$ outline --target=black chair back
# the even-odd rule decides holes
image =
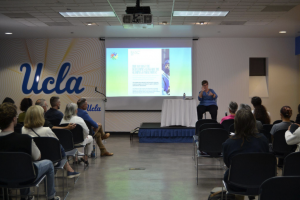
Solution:
[[[283,121],[281,120],[277,120],[273,122],[273,126],[275,124],[281,123]]]
[[[211,119],[201,119],[197,121],[195,125],[195,135],[198,135],[200,126],[204,124],[213,123],[219,123],[215,120]]]
[[[71,131],[73,135],[73,140],[74,144],[78,144],[83,142],[84,140],[83,128],[80,125],[76,124],[76,127],[73,129]],[[59,126],[63,126],[64,127],[68,125],[69,124],[62,124]]]
[[[247,195],[259,195],[259,188],[262,183],[266,180],[272,177],[276,176],[277,171],[276,166],[276,158],[273,154],[269,153],[247,153],[243,154],[239,154],[234,156],[231,161],[228,183],[241,188],[245,188]]]
[[[89,135],[93,136],[94,135],[93,128],[92,124],[88,121],[84,120],[84,121],[86,124],[89,130]]]
[[[32,160],[32,156],[25,153],[19,152],[0,152],[0,158],[1,162],[0,169],[0,187],[3,186],[3,187],[14,188],[26,183],[34,181],[36,177],[35,169]]]
[[[283,170],[283,176],[300,176],[300,152],[294,152],[285,157],[284,161]]]
[[[54,126],[59,126],[59,125],[61,121],[61,119],[55,119],[53,120],[47,120]]]
[[[259,200],[296,200],[300,199],[299,190],[300,181],[300,177],[298,176],[293,176],[289,177],[274,177],[267,180],[263,182],[260,188]]]
[[[219,157],[221,152],[222,152],[222,145],[229,137],[228,133],[225,129],[221,128],[214,128],[210,129],[206,129],[202,130],[199,134],[199,150],[203,152],[206,152],[213,157]]]
[[[285,132],[288,130],[280,130],[276,132],[275,132],[273,136],[273,150],[275,154],[278,153],[286,155],[294,151],[297,147],[297,145],[289,145],[286,143],[285,134]]]
[[[198,136],[199,134],[202,130],[213,128],[218,128],[223,129],[223,126],[221,124],[217,123],[209,123],[207,124],[202,124],[199,128],[199,130],[197,134]]]
[[[283,121],[281,120],[277,120],[273,122],[273,126],[275,124],[281,123]],[[292,119],[291,121],[290,119],[291,123],[295,123]]]
[[[234,124],[231,124],[229,128],[229,132],[231,133],[235,133],[235,129]]]
[[[50,137],[34,137],[33,139],[39,149],[41,153],[41,160],[45,160],[46,159],[51,161],[54,163],[56,163],[62,160],[61,149],[60,144],[58,139]]]
[[[234,119],[227,119],[229,120],[224,120],[222,123],[223,126],[225,130],[229,132],[230,131],[230,127],[233,123],[234,125]]]
[[[65,152],[70,151],[74,149],[73,136],[72,132],[70,130],[62,129],[52,129],[52,130],[55,134],[59,140],[60,143],[63,147],[65,151]]]
[[[20,133],[21,135],[22,131],[22,127],[25,125],[21,124],[18,123],[14,128],[14,132],[16,133]]]
[[[268,132],[264,129],[258,130],[259,132],[260,133],[261,133],[267,138],[269,143],[272,143],[272,138],[270,132]]]

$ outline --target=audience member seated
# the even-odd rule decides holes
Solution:
[[[241,153],[264,152],[269,152],[269,146],[267,138],[263,134],[259,133],[256,127],[256,122],[254,117],[250,110],[246,109],[241,109],[237,111],[234,121],[235,130],[235,134],[225,141],[222,146],[223,150],[223,156],[224,162],[229,169],[232,157],[236,155]],[[233,190],[238,191],[243,191],[242,188],[235,186],[229,184],[228,186]],[[227,170],[224,175],[224,182],[228,182],[229,170]],[[251,199],[255,199],[252,196]]]
[[[254,107],[253,113],[255,117],[255,119],[259,121],[263,124],[270,124],[270,114],[262,104],[262,101],[260,97],[259,97],[256,96],[252,98],[251,102]]]
[[[240,109],[245,109],[251,111],[251,107],[249,105],[245,104],[240,104],[239,110]],[[261,122],[257,120],[256,121],[256,127],[258,131],[263,129],[263,126]]]
[[[35,103],[35,105],[39,105],[40,106],[44,109],[44,113],[48,112],[47,111],[48,106],[46,100],[44,99],[38,99]]]
[[[32,137],[52,137],[58,139],[56,136],[49,127],[43,127],[44,121],[45,123],[44,115],[44,111],[42,107],[37,105],[33,105],[35,106],[32,106],[27,110],[24,122],[24,126],[22,129],[22,134],[27,134],[31,136]],[[76,172],[71,168],[71,167],[68,162],[67,162],[64,167],[65,170],[67,170],[67,174],[68,178],[72,178],[77,177],[81,174]],[[62,146],[61,147],[62,157],[65,157],[65,152]]]
[[[200,92],[199,91],[198,99],[200,102],[201,103],[197,106],[197,110],[198,120],[203,118],[203,114],[208,110],[211,116],[211,119],[217,120],[217,112],[218,110],[217,101],[218,96],[213,89],[209,89],[208,86],[208,82],[207,80],[203,80],[202,83],[202,88]]]
[[[9,97],[6,97],[3,101],[2,103],[10,103],[15,104],[14,100]]]
[[[35,168],[37,169],[36,174],[37,179],[41,177],[46,174],[47,178],[47,191],[48,199],[55,200],[60,200],[60,197],[54,195],[56,194],[54,182],[54,169],[53,165],[51,161],[47,160],[37,161],[41,159],[41,155],[40,151],[32,139],[32,138],[27,135],[25,135],[14,133],[14,127],[17,123],[17,110],[16,106],[10,103],[3,103],[0,107],[0,127],[2,131],[0,134],[0,152],[23,152],[28,154],[32,156],[32,160],[34,161]],[[30,196],[30,187],[25,189],[21,189],[20,192],[22,196],[22,200],[32,200],[35,198],[32,196]]]
[[[292,109],[288,106],[283,106],[280,111],[280,116],[282,120],[282,122],[275,124],[273,126],[270,132],[271,135],[274,135],[274,133],[280,130],[287,130],[291,124],[290,117],[291,119],[292,113]]]
[[[29,107],[32,106],[32,100],[29,98],[24,98],[21,102],[20,106],[20,110],[23,111],[23,112],[19,114],[18,119],[18,123],[23,123],[24,121],[26,112]]]
[[[45,113],[45,117],[46,119],[51,121],[52,120],[62,120],[63,116],[63,114],[60,110],[59,112],[60,106],[60,101],[59,97],[55,96],[54,96],[50,98],[50,102],[51,108]]]
[[[89,135],[89,130],[86,124],[82,118],[77,116],[77,105],[74,103],[68,103],[66,107],[63,119],[62,118],[61,124],[72,123],[80,125],[82,127],[85,140],[84,141],[82,144],[82,145],[86,145],[84,149],[84,155],[85,153],[83,160],[81,157],[81,161],[85,161],[83,162],[88,165],[88,155],[90,155],[93,149],[93,140],[92,136]]]
[[[110,135],[109,133],[105,134],[103,130],[102,126],[100,123],[96,123],[89,115],[86,110],[88,106],[87,101],[85,98],[82,98],[77,101],[78,109],[78,111],[77,115],[83,119],[91,123],[93,127],[93,131],[95,132],[94,137],[99,148],[101,152],[101,156],[111,156],[114,154],[108,152],[102,142],[103,139],[107,139]]]
[[[231,101],[228,108],[230,115],[226,116],[222,118],[220,124],[222,124],[222,122],[226,120],[233,119],[235,118],[235,114],[238,108],[238,106],[236,102]]]
[[[66,129],[71,130],[75,128],[76,126],[76,124],[70,123],[68,126],[64,127],[57,126],[53,126],[50,121],[46,118],[45,117],[45,122],[43,126],[44,127],[49,127],[51,129]],[[46,103],[45,99],[38,99],[35,104],[36,105],[37,105],[41,106],[44,110],[44,115],[46,111],[47,113],[47,101]]]
[[[295,123],[300,124],[300,103],[298,106],[298,112]]]
[[[289,127],[285,134],[285,138],[288,145],[297,145],[297,149],[294,151],[299,152],[300,150],[300,128],[298,128],[292,133],[290,130],[291,126],[289,126]],[[300,126],[299,124],[295,124],[295,125]]]

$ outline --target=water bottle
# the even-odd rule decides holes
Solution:
[[[95,145],[93,145],[93,151],[91,153],[91,157],[94,158],[95,156]]]
[[[183,100],[185,100],[186,96],[184,92],[183,96]]]

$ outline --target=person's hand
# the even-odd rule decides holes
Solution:
[[[215,95],[213,93],[209,91],[208,95],[211,96]]]
[[[288,128],[289,132],[291,127],[291,126],[291,124]]]
[[[67,127],[68,130],[71,130],[75,128],[76,126],[77,125],[73,123],[69,123]]]
[[[97,123],[98,126],[101,126],[101,123]]]
[[[294,124],[298,125],[300,128],[300,124],[296,123]]]
[[[204,92],[205,90],[203,86],[202,85],[201,91]]]

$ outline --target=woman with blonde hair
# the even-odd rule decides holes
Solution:
[[[65,108],[64,116],[60,123],[60,124],[73,123],[74,123],[81,126],[83,130],[84,140],[82,143],[82,145],[86,145],[84,149],[84,156],[83,160],[81,157],[81,161],[88,165],[88,155],[90,155],[93,149],[93,137],[89,135],[89,130],[86,124],[82,118],[78,116],[77,115],[77,104],[73,103],[70,103],[66,105],[66,110]]]
[[[36,105],[29,107],[26,113],[24,121],[24,126],[22,129],[22,134],[27,134],[31,136],[32,137],[52,137],[58,139],[56,136],[49,127],[43,127],[44,123],[45,123],[44,114],[44,110],[41,106],[37,105]],[[79,177],[80,173],[74,171],[71,167],[68,162],[67,162],[64,167],[65,170],[67,170],[67,177],[70,178]],[[61,149],[62,157],[65,157],[65,152],[62,146],[61,145]]]

